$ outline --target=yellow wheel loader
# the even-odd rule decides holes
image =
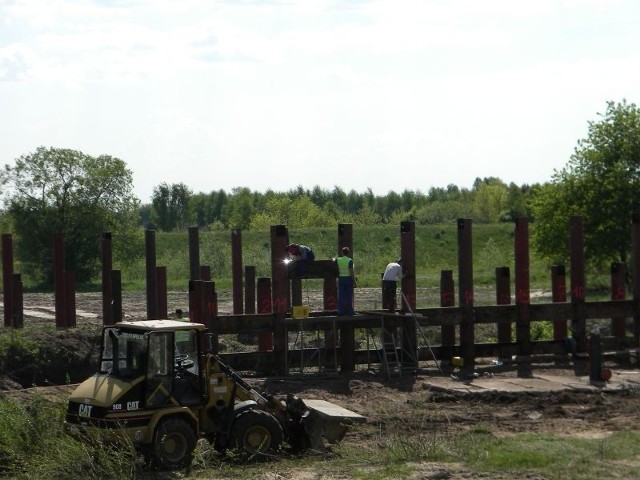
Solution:
[[[211,338],[203,324],[168,320],[149,320],[133,322],[122,322],[103,328],[99,371],[78,386],[69,398],[64,430],[71,435],[97,434],[108,440],[128,439],[159,469],[174,469],[189,466],[198,439],[205,438],[219,451],[235,450],[245,459],[263,459],[276,454],[283,448],[300,449],[323,449],[325,440],[332,444],[342,439],[350,424],[365,421],[363,416],[334,404],[321,400],[303,400],[291,394],[282,398],[258,392],[211,350]]]

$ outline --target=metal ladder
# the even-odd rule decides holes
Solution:
[[[401,371],[401,364],[399,359],[395,333],[385,330],[384,325],[384,319],[382,323],[381,335],[382,339],[381,352],[381,358],[383,369],[386,371],[388,378],[391,378],[393,371],[400,375]]]
[[[409,313],[415,320],[417,333],[419,333],[424,343],[431,354],[436,366],[442,375],[445,375],[430,345],[426,335],[415,314],[412,309],[410,304],[406,296],[402,292],[402,299],[405,306]],[[420,346],[416,345],[416,349],[415,354],[418,361],[420,357],[419,352],[420,348],[425,348]]]

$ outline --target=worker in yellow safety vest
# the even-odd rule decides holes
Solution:
[[[356,280],[353,261],[350,255],[350,249],[347,247],[342,247],[342,256],[338,257],[336,261],[338,268],[338,298],[337,307],[338,315],[354,315],[353,296],[354,288],[356,285]]]

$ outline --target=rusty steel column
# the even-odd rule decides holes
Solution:
[[[510,272],[509,267],[504,266],[495,268],[496,286],[496,305],[507,305],[511,304],[511,295]],[[503,344],[507,344],[511,343],[512,337],[512,324],[501,322],[497,324],[497,335],[498,343]]]
[[[203,317],[202,313],[203,303],[203,281],[199,280],[189,280],[189,303],[191,306],[189,312],[189,321],[196,323],[202,323]]]
[[[10,327],[17,328],[23,328],[24,319],[23,286],[21,279],[21,275],[16,273],[12,275],[11,283],[11,287],[13,310]]]
[[[620,262],[613,262],[611,265],[611,300],[625,300],[625,287],[626,267],[624,263]],[[611,331],[613,336],[618,339],[625,339],[625,318],[623,317],[611,318]]]
[[[168,317],[167,283],[167,271],[165,266],[156,266],[156,303],[157,307],[156,313],[158,319],[167,319]]]
[[[114,324],[123,320],[122,303],[122,293],[121,270],[112,270],[110,279],[111,283],[113,303],[112,306],[112,320]]]
[[[202,270],[200,264],[199,237],[199,230],[197,226],[188,227],[188,240],[189,262],[189,281],[197,281],[202,279],[209,280],[212,278],[204,278],[202,275]],[[193,304],[192,301],[193,297],[189,294],[188,301],[188,308],[190,312],[198,307]]]
[[[64,303],[65,319],[65,327],[70,328],[76,328],[76,298],[75,296],[76,280],[75,272],[65,271],[63,275],[64,279],[64,293],[65,299]]]
[[[402,221],[400,228],[400,245],[401,257],[403,261],[403,267],[405,274],[401,281],[403,299],[400,303],[400,310],[407,310],[404,298],[407,300],[411,309],[415,311],[416,305],[416,274],[415,251],[415,239],[416,237],[415,222],[407,221]]]
[[[244,284],[245,294],[245,302],[244,309],[245,313],[250,314],[256,314],[256,266],[246,266],[244,270],[245,272],[245,280]]]
[[[475,367],[475,332],[473,307],[474,303],[473,278],[472,239],[472,219],[458,219],[457,223],[458,229],[458,254],[459,304],[462,310],[462,320],[460,326],[460,351],[463,361],[463,365],[462,369],[466,372],[472,372]]]
[[[213,336],[213,345],[214,353],[218,354],[219,348],[219,323],[217,320],[217,315],[218,311],[217,306],[217,298],[215,290],[215,283],[212,281],[201,281],[202,285],[202,322],[209,330]]]
[[[3,293],[4,315],[4,326],[9,327],[13,325],[14,306],[12,290],[13,262],[13,243],[11,234],[2,234],[1,238],[2,246],[3,279]]]
[[[147,319],[158,319],[157,304],[157,293],[156,270],[156,257],[155,230],[145,230],[146,271]]]
[[[551,267],[552,293],[552,303],[563,303],[567,301],[566,278],[566,271],[564,265],[554,265]],[[567,320],[563,319],[555,320],[553,322],[554,340],[558,341],[562,341],[568,337],[568,331]]]
[[[335,258],[342,256],[342,248],[345,247],[349,248],[354,264],[354,269],[357,277],[358,268],[356,256],[353,245],[353,224],[338,224],[337,257]],[[323,305],[325,310],[332,310],[337,309],[337,268],[335,277],[325,278],[323,289],[324,302]],[[354,291],[354,303],[355,301],[355,289]]]
[[[303,299],[302,280],[298,278],[295,278],[290,281],[291,287],[291,305],[296,306],[301,306],[303,303]]]
[[[632,290],[634,310],[634,324],[633,329],[634,341],[634,345],[640,346],[640,208],[637,208],[632,217]]]
[[[572,329],[572,335],[575,340],[577,353],[587,353],[586,319],[585,286],[585,264],[582,217],[576,216],[572,216],[570,220],[570,240],[571,282],[571,299],[573,306]]]
[[[325,330],[325,348],[329,349],[334,348],[339,344],[341,351],[341,372],[351,372],[355,370],[355,360],[354,356],[355,348],[355,332],[354,328],[344,323],[342,327],[339,331]],[[357,277],[358,267],[356,253],[354,250],[353,235],[353,224],[338,224],[337,256],[342,256],[342,248],[346,247],[349,248],[354,264],[354,269]],[[323,286],[324,302],[324,308],[328,307],[332,302],[337,310],[337,278],[338,274],[336,269],[335,277],[330,278],[326,278]],[[353,307],[356,308],[355,301],[355,287],[354,285],[353,300]]]
[[[202,265],[199,270],[200,272],[200,279],[206,281],[212,281],[212,278],[211,267],[207,265]]]
[[[197,226],[188,227],[188,238],[189,254],[190,280],[201,280],[200,271],[200,263],[199,240],[199,231]]]
[[[518,377],[529,377],[531,374],[531,360],[532,350],[530,320],[530,271],[529,248],[528,218],[517,218],[515,224],[515,282],[517,319],[516,328],[516,339],[518,346],[518,354],[527,357],[525,361],[518,362]]]
[[[344,224],[340,223],[342,224],[338,224],[338,234],[337,253],[338,257],[342,255],[342,247],[348,247],[354,256],[353,243],[353,224]]]
[[[257,279],[257,308],[259,314],[267,314],[272,313],[271,284],[271,279],[267,277],[261,277]],[[265,352],[273,350],[273,332],[258,332],[258,351]]]
[[[337,311],[337,294],[336,277],[325,277],[323,280],[323,309],[326,311]]]
[[[242,237],[240,229],[232,229],[231,232],[232,267],[233,301],[233,314],[243,314],[243,283],[242,272],[243,268],[242,257]]]
[[[455,288],[452,270],[441,270],[440,281],[440,307],[451,307],[455,306]],[[454,355],[454,349],[456,342],[456,325],[441,325],[441,343],[442,347],[441,359],[451,359]]]
[[[417,302],[416,297],[416,273],[415,250],[415,241],[416,235],[415,222],[411,221],[402,221],[400,227],[400,240],[401,256],[406,273],[401,281],[402,291],[401,311],[408,310],[415,311]],[[402,346],[404,354],[402,361],[402,368],[413,368],[419,366],[417,338],[417,320],[410,316],[403,319],[402,324]]]
[[[65,327],[65,294],[64,285],[65,281],[64,276],[64,244],[62,234],[56,233],[53,238],[53,242],[54,256],[53,254],[54,266],[53,276],[54,284],[55,306],[55,315],[56,327],[61,328]]]
[[[101,269],[102,291],[102,303],[103,325],[113,325],[113,312],[112,308],[113,302],[111,278],[112,264],[112,237],[110,232],[104,232],[102,235],[101,245],[102,261]]]
[[[280,373],[287,374],[287,365],[288,337],[287,330],[284,323],[289,307],[289,284],[287,274],[287,268],[284,261],[286,257],[285,249],[288,242],[288,233],[287,228],[283,225],[271,226],[270,232],[271,240],[272,289],[272,307],[274,315],[274,333],[273,337],[274,345],[275,364]]]
[[[342,248],[345,247],[349,248],[354,264],[354,270],[357,277],[358,266],[353,243],[353,224],[341,224],[338,224],[337,254],[335,258],[342,256]],[[337,303],[338,289],[337,285],[338,279],[337,265],[335,276],[331,277],[325,277],[323,287],[323,306],[325,310],[337,310]],[[355,302],[355,288],[353,300]],[[326,344],[328,347],[333,345]]]

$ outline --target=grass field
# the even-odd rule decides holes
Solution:
[[[378,286],[380,276],[388,262],[400,256],[400,227],[386,226],[354,228],[353,237],[354,248],[353,257],[360,286]],[[450,269],[457,275],[457,226],[452,224],[416,228],[416,271],[418,285],[427,287],[438,286],[441,270]],[[479,283],[493,282],[495,266],[513,266],[513,226],[509,224],[473,226],[474,275]],[[184,288],[189,275],[188,240],[187,232],[157,233],[156,241],[157,265],[166,267],[170,289]],[[199,232],[201,264],[210,266],[216,285],[225,288],[231,282],[231,233],[227,231]],[[271,275],[271,258],[270,231],[242,231],[243,265],[255,265],[257,277]],[[316,254],[316,259],[327,259],[336,257],[339,248],[337,229],[316,228],[289,231],[290,241],[311,246]],[[123,280],[129,289],[144,285],[145,264],[143,258],[127,270],[123,270]],[[531,271],[542,274],[544,266],[537,263]]]
[[[418,287],[432,288],[439,287],[441,270],[452,270],[454,279],[458,276],[458,255],[457,224],[421,226],[416,226],[416,278]],[[400,226],[354,227],[353,234],[354,251],[353,255],[359,287],[374,287],[379,285],[380,276],[388,262],[400,256]],[[514,224],[493,224],[489,225],[474,225],[472,231],[474,285],[494,286],[495,282],[495,267],[510,267],[512,282],[515,274],[514,261]],[[187,290],[189,270],[188,236],[186,232],[157,233],[156,238],[157,265],[166,267],[169,290]],[[228,289],[231,285],[231,233],[227,231],[201,232],[199,233],[200,247],[200,263],[211,267],[213,279],[218,289]],[[243,266],[255,265],[257,277],[271,277],[271,255],[270,234],[268,230],[242,232]],[[335,257],[338,251],[338,236],[337,229],[320,228],[289,230],[290,241],[311,246],[315,251],[317,259],[327,259]],[[530,248],[530,288],[550,288],[550,266]],[[145,264],[142,258],[132,265],[122,269],[123,289],[128,290],[143,290],[145,283]],[[608,285],[608,272],[589,272],[586,285],[598,292]]]

